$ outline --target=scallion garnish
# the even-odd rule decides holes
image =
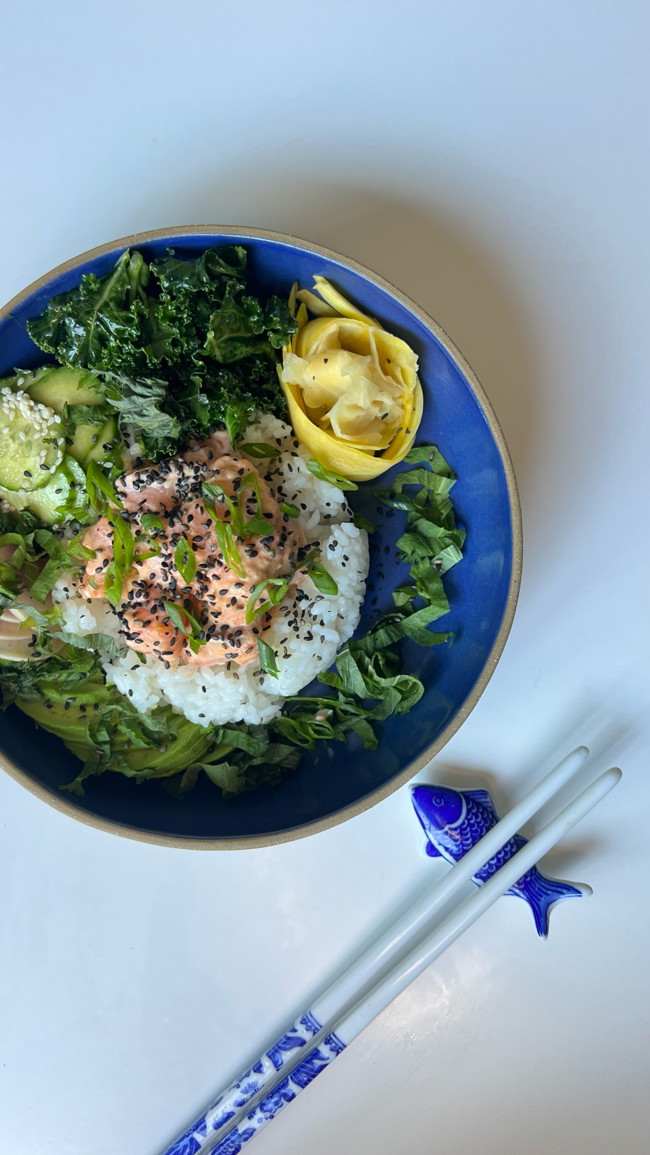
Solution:
[[[196,556],[190,545],[182,535],[174,551],[174,566],[180,574],[186,585],[190,584],[196,572]]]
[[[163,605],[166,613],[173,625],[188,638],[190,648],[196,653],[205,640],[203,628],[195,616],[182,605],[164,600]]]
[[[278,605],[286,595],[291,581],[291,577],[279,577],[277,578],[265,579],[256,584],[251,590],[247,606],[245,618],[247,625],[271,607]],[[259,599],[263,593],[266,593],[267,600],[261,603]]]
[[[133,562],[134,552],[134,542],[129,524],[117,514],[110,522],[113,528],[113,558],[104,572],[104,590],[106,596],[113,606],[117,606],[121,600],[124,583]]]
[[[306,567],[309,576],[318,590],[322,593],[329,595],[334,595],[338,593],[338,585],[327,569],[318,561],[314,560],[309,562]]]
[[[143,529],[148,530],[156,530],[164,532],[164,527],[159,517],[152,513],[143,513],[140,519]]]
[[[123,509],[123,503],[118,496],[112,483],[96,461],[90,461],[86,471],[86,488],[91,504],[97,509],[101,511],[105,504],[104,498],[119,509]]]
[[[358,512],[354,512],[353,517],[353,522],[356,527],[364,530],[369,533],[374,533],[376,528],[372,522],[362,514]]]
[[[242,532],[239,536],[263,535],[268,533],[269,526],[261,517],[263,510],[258,478],[255,473],[250,473],[243,477],[238,497],[238,509],[242,526]],[[248,486],[252,486],[257,504],[257,514],[246,521],[243,520],[244,516],[244,493]]]
[[[343,490],[358,490],[358,485],[354,482],[332,471],[328,470],[316,459],[310,459],[307,463],[307,467],[313,475],[319,479],[330,483]]]
[[[249,457],[258,458],[271,458],[279,456],[280,450],[278,446],[273,446],[268,443],[259,442],[261,443],[243,443],[239,445],[240,452]]]
[[[232,527],[229,523],[223,522],[215,515],[214,524],[215,535],[226,563],[237,575],[243,578],[245,577],[245,571],[239,554],[234,539]]]
[[[260,666],[263,672],[273,677],[277,678],[279,674],[275,652],[270,645],[258,637],[257,644]]]

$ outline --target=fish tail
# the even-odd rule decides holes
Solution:
[[[566,898],[587,896],[592,893],[591,888],[585,885],[569,883],[565,881],[548,878],[535,868],[530,871],[508,892],[527,901],[532,911],[538,935],[547,938],[550,910],[556,903]]]

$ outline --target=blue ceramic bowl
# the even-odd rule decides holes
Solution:
[[[363,309],[410,343],[418,353],[426,405],[417,440],[436,443],[459,476],[453,494],[458,520],[468,530],[464,560],[445,577],[451,611],[435,628],[455,631],[455,644],[425,649],[409,644],[404,665],[423,680],[426,693],[412,712],[386,722],[377,752],[337,743],[306,753],[299,769],[278,787],[226,801],[206,779],[183,801],[174,800],[156,780],[137,785],[116,773],[89,780],[85,798],[76,799],[58,788],[77,774],[78,764],[59,739],[35,727],[32,721],[13,707],[0,716],[0,747],[4,768],[29,789],[67,814],[115,833],[167,845],[218,849],[265,845],[319,831],[364,810],[388,795],[421,769],[460,726],[478,700],[501,655],[514,614],[521,569],[521,535],[519,505],[512,468],[498,423],[473,372],[436,323],[405,297],[369,270],[339,255],[287,236],[257,230],[207,226],[147,232],[105,245],[60,266],[23,291],[0,312],[0,376],[43,363],[43,356],[27,336],[26,321],[42,312],[51,296],[78,284],[83,273],[106,274],[125,247],[136,247],[151,256],[160,256],[172,245],[179,255],[194,256],[207,248],[227,242],[247,245],[252,278],[261,291],[287,294],[295,281],[310,287],[314,273],[326,276]],[[393,559],[401,518],[382,518],[372,539],[370,582],[360,629],[364,630],[373,611],[391,606],[391,590],[405,576]],[[364,487],[352,497],[367,512],[373,512],[372,498]]]

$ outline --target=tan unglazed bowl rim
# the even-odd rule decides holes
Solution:
[[[520,505],[513,467],[501,428],[484,391],[468,362],[436,321],[397,288],[365,266],[332,250],[287,234],[246,226],[197,225],[155,229],[138,233],[93,248],[61,264],[36,280],[0,309],[0,321],[54,278],[72,270],[91,259],[153,241],[188,236],[255,238],[283,244],[327,258],[355,272],[389,294],[431,331],[465,375],[482,410],[503,462],[508,492],[513,541],[512,571],[503,619],[479,679],[456,715],[422,754],[387,782],[362,799],[326,817],[295,828],[262,835],[214,839],[176,836],[146,831],[87,813],[59,793],[35,781],[0,753],[0,766],[25,788],[60,812],[100,830],[142,842],[168,847],[202,850],[238,850],[276,845],[326,830],[367,810],[396,791],[426,766],[458,730],[479,701],[499,661],[512,625],[520,587],[523,549]]]

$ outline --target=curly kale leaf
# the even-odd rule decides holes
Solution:
[[[264,301],[247,292],[247,252],[242,246],[225,246],[207,251],[195,260],[181,260],[172,253],[149,264],[139,252],[124,252],[111,272],[104,277],[84,276],[79,286],[53,298],[44,314],[29,323],[30,335],[40,347],[64,363],[94,370],[108,402],[118,413],[121,425],[132,424],[147,453],[155,459],[176,451],[180,444],[227,422],[227,412],[234,405],[250,416],[257,408],[283,416],[285,407],[277,376],[278,351],[290,338],[297,327],[287,302],[276,296]]]
[[[93,274],[84,275],[79,286],[53,297],[42,315],[28,322],[28,330],[32,339],[39,347],[62,363],[92,369],[109,369],[132,374],[146,370],[147,359],[143,349],[148,342],[150,306],[147,288],[150,277],[149,267],[140,253],[127,250],[121,255],[112,271],[101,279]]]

